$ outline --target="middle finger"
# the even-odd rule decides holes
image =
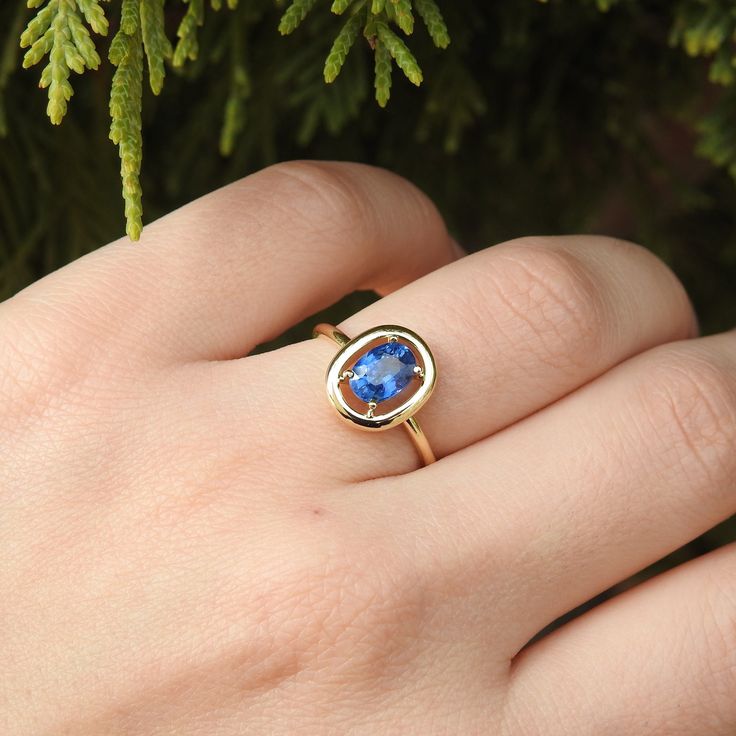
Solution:
[[[668,268],[641,247],[600,237],[559,237],[511,241],[463,259],[434,272],[374,303],[345,322],[341,327],[350,337],[379,324],[401,324],[414,330],[426,340],[436,356],[439,376],[436,391],[418,417],[438,457],[457,451],[541,409],[629,357],[655,345],[690,336],[696,331],[693,314],[684,290]],[[340,480],[353,481],[405,472],[418,466],[411,445],[403,432],[361,433],[340,420],[324,395],[324,370],[337,348],[323,337],[258,357],[249,364],[257,384],[274,376],[291,376],[298,365],[298,380],[281,380],[277,391],[250,397],[250,405],[265,422],[270,415],[288,416],[290,426],[311,428],[310,434],[298,441],[304,454],[321,459],[330,457],[330,471]]]

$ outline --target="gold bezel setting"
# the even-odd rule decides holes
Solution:
[[[370,430],[385,430],[405,422],[417,412],[429,398],[434,389],[437,377],[436,363],[431,351],[422,338],[408,328],[392,325],[384,325],[365,331],[342,346],[332,360],[328,368],[326,379],[327,394],[330,401],[344,419],[363,429]],[[382,413],[378,413],[381,405],[372,402],[367,404],[358,399],[357,403],[363,405],[357,408],[355,400],[348,400],[344,393],[352,373],[351,368],[375,344],[398,341],[410,348],[419,361],[413,372],[419,384],[409,397],[397,405],[387,402],[392,405]]]

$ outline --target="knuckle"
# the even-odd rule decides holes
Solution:
[[[301,228],[306,223],[315,230],[344,233],[369,220],[372,214],[367,199],[359,192],[356,180],[347,167],[334,164],[303,160],[277,163],[263,170],[259,176],[279,198],[298,208]]]
[[[736,453],[732,450],[736,444],[736,385],[733,374],[716,356],[683,344],[675,347],[666,347],[654,352],[652,369],[645,372],[646,377],[640,388],[649,423],[654,431],[663,436],[673,463],[700,485],[704,479],[710,488],[712,483],[731,478],[736,469]]]
[[[684,286],[672,269],[658,256],[649,249],[632,242],[604,236],[595,236],[591,241],[596,248],[605,250],[616,262],[616,269],[621,283],[637,284],[640,291],[655,294],[660,302],[667,305],[666,312],[670,333],[670,339],[694,336],[698,331],[696,318],[690,299]]]
[[[523,238],[493,249],[493,257],[487,259],[477,274],[476,288],[483,292],[483,298],[473,301],[492,311],[502,334],[508,334],[516,345],[526,345],[546,362],[553,362],[558,369],[575,368],[582,357],[599,352],[606,322],[606,302],[587,266],[570,251],[552,246],[551,241],[544,238]],[[489,280],[494,288],[494,297],[489,300]]]

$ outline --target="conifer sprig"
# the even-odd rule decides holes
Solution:
[[[198,28],[204,24],[204,0],[183,0],[188,3],[188,8],[177,30],[178,41],[173,56],[173,63],[174,67],[180,67],[188,60],[196,60],[199,51],[198,36]]]
[[[317,0],[294,0],[281,18],[278,29],[282,35],[287,35],[291,33],[298,27],[315,5]]]
[[[388,51],[390,55],[396,62],[407,78],[414,84],[418,86],[423,82],[423,76],[421,70],[415,58],[406,45],[396,33],[394,33],[386,23],[380,22],[376,24],[378,38]]]
[[[378,38],[375,43],[374,56],[374,67],[375,79],[374,83],[376,100],[381,108],[385,107],[389,100],[392,81],[392,64],[391,55],[384,43]]]
[[[407,45],[392,28],[393,25],[406,36],[413,35],[415,22],[415,11],[423,21],[435,46],[442,49],[446,48],[450,42],[449,34],[436,0],[333,0],[331,7],[332,13],[339,15],[349,11],[351,15],[338,33],[325,62],[324,77],[327,84],[336,80],[362,27],[363,33],[374,53],[375,95],[379,106],[386,107],[390,96],[391,82],[391,66],[394,61],[412,83],[418,86],[422,83],[423,75],[417,60]],[[317,0],[293,0],[281,19],[279,29],[282,34],[292,33],[301,23],[315,4]]]
[[[162,90],[165,74],[164,62],[172,57],[173,51],[172,46],[165,32],[164,23],[164,0],[140,0],[140,18],[143,43],[148,66],[149,81],[152,92],[157,96]]]
[[[110,113],[111,119],[110,138],[119,148],[120,168],[125,206],[126,232],[133,241],[139,239],[142,227],[142,193],[140,183],[140,172],[142,160],[141,110],[142,106],[143,59],[143,41],[141,25],[140,6],[136,0],[123,0],[122,10],[124,19],[110,46],[109,59],[116,68],[112,81],[110,100]]]
[[[21,48],[27,48],[23,61],[24,69],[37,64],[48,55],[48,63],[42,71],[39,86],[48,89],[48,100],[47,113],[52,124],[59,125],[67,111],[67,104],[73,94],[73,89],[69,79],[72,71],[81,74],[86,69],[97,69],[101,61],[85,23],[89,25],[96,34],[105,35],[108,29],[107,19],[97,0],[47,0],[28,0],[27,6],[32,9],[40,8],[28,24],[20,39]]]
[[[435,46],[439,48],[444,49],[448,47],[450,43],[450,38],[448,30],[440,10],[434,0],[414,0],[414,4],[417,12],[423,21]]]
[[[238,0],[120,0],[118,30],[109,46],[108,57],[114,68],[109,104],[111,119],[110,137],[119,148],[122,185],[128,235],[134,240],[139,237],[142,225],[142,193],[139,179],[142,159],[141,117],[144,59],[147,63],[149,85],[154,94],[159,95],[164,85],[167,60],[176,68],[196,59],[199,53],[199,30],[205,21],[205,4],[215,11],[225,6],[235,10]],[[338,77],[355,42],[362,32],[374,54],[375,95],[381,108],[389,102],[392,80],[392,66],[394,61],[414,85],[421,84],[423,77],[418,62],[398,33],[409,36],[414,32],[416,15],[422,19],[435,45],[444,49],[449,43],[449,35],[436,0],[331,0],[331,13],[348,16],[336,36],[324,65],[324,78],[329,84]],[[91,34],[107,35],[109,22],[101,5],[105,0],[27,0],[28,7],[36,10],[21,37],[21,47],[26,49],[23,66],[32,66],[48,56],[48,61],[41,74],[40,86],[48,89],[48,116],[55,125],[62,121],[72,94],[71,74],[99,68],[100,58]],[[230,154],[245,122],[245,103],[250,94],[250,77],[242,60],[232,58],[230,85],[226,101],[219,149],[224,156]],[[292,33],[318,4],[318,0],[291,0],[279,23],[278,30],[283,35]],[[173,47],[165,31],[165,8],[174,3],[185,3],[186,10],[176,31],[176,43]]]
[[[680,45],[690,57],[712,57],[709,69],[710,82],[731,87],[710,113],[698,125],[700,137],[696,150],[717,165],[725,168],[736,178],[736,96],[733,86],[736,80],[736,14],[732,3],[704,3],[699,0],[681,0],[677,7],[674,23],[670,35],[670,45]]]
[[[334,42],[325,62],[324,73],[324,78],[327,83],[333,82],[338,76],[347,56],[359,33],[365,22],[365,12],[355,12],[344,25],[338,34]],[[365,2],[360,5],[364,6]]]
[[[234,23],[231,29],[232,38],[231,49],[231,73],[230,86],[225,105],[223,122],[220,135],[219,148],[221,155],[230,156],[233,152],[237,138],[244,128],[246,112],[245,105],[251,93],[251,82],[249,73],[243,58],[243,43],[241,37],[241,28]]]

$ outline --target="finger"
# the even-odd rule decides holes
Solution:
[[[69,342],[74,325],[86,335],[125,346],[127,354],[161,354],[167,359],[225,358],[244,355],[258,343],[276,336],[298,320],[329,305],[356,289],[374,289],[386,293],[457,257],[440,216],[429,200],[412,185],[392,173],[365,165],[303,161],[276,165],[206,196],[147,226],[139,245],[120,240],[85,257],[20,293],[13,306],[23,309],[26,324],[30,310],[38,313],[35,324],[65,325],[64,340]]]
[[[666,573],[594,609],[526,649],[514,664],[507,707],[512,722],[526,725],[522,733],[543,733],[547,736],[618,736],[623,733],[629,736],[732,736],[736,731],[736,545],[731,545]]]
[[[588,236],[516,240],[466,258],[376,303],[343,323],[347,334],[355,334],[374,325],[400,320],[423,335],[436,353],[441,374],[437,390],[422,414],[422,422],[440,455],[445,455],[484,437],[547,405],[630,355],[657,344],[692,333],[693,312],[680,284],[663,264],[642,248],[606,238]]]
[[[437,553],[449,548],[458,561],[493,557],[497,565],[509,571],[505,606],[524,606],[525,616],[511,622],[520,645],[559,616],[677,548],[736,512],[736,332],[658,347],[627,362],[544,411],[430,469],[417,480],[415,492],[403,494],[398,525],[418,516],[449,519]]]
[[[661,262],[639,247],[605,238],[571,237],[516,240],[460,260],[401,289],[358,313],[341,326],[349,336],[379,324],[404,324],[426,339],[437,359],[439,376],[436,391],[418,416],[437,455],[444,456],[481,439],[549,404],[632,354],[660,343],[693,333],[693,314],[681,285]],[[266,357],[260,381],[283,373],[285,365],[299,365],[302,382],[285,382],[278,391],[279,414],[291,416],[296,426],[313,426],[317,418],[325,431],[309,437],[309,446],[315,456],[340,455],[331,466],[351,480],[403,472],[416,466],[413,451],[403,432],[361,433],[339,421],[324,397],[324,370],[335,349],[328,340],[321,338]],[[274,412],[272,395],[263,409],[264,416]]]

